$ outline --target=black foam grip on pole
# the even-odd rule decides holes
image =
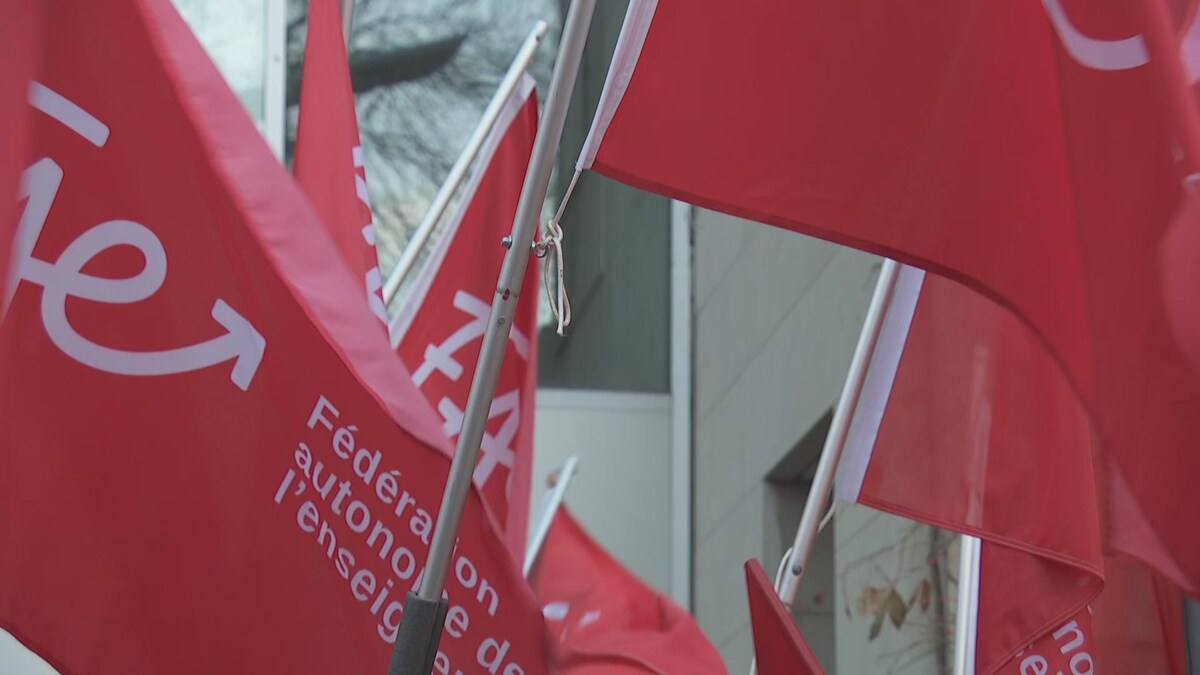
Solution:
[[[410,592],[407,596],[390,664],[388,670],[388,675],[430,675],[433,665],[448,608],[448,601],[442,597],[436,602],[421,599],[416,593]]]

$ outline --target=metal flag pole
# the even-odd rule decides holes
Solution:
[[[469,394],[420,589],[407,596],[388,675],[430,675],[447,609],[442,593],[465,502],[470,489],[473,473],[528,261],[586,40],[596,0],[573,0],[568,10],[541,125],[538,130],[513,223],[508,250],[505,255]]]
[[[834,413],[791,550],[790,562],[782,580],[779,593],[784,605],[791,607],[798,592],[799,583],[806,566],[830,496],[837,468],[841,459],[853,414],[859,399],[870,363],[875,351],[887,311],[893,297],[900,266],[897,262],[889,259],[884,261],[868,310],[842,391],[835,408]]]
[[[547,500],[537,525],[532,534],[526,552],[523,570],[523,576],[528,578],[547,536],[555,515],[563,502],[568,485],[577,471],[578,457],[573,455],[565,460],[559,470],[552,490],[547,495]]]
[[[974,675],[975,671],[978,616],[979,578],[981,547],[980,539],[967,535],[960,535],[960,552],[957,605],[954,639],[954,675]]]
[[[408,243],[399,261],[391,272],[383,287],[384,305],[390,305],[404,280],[411,271],[420,253],[465,177],[470,166],[478,154],[507,101],[519,83],[548,28],[544,21],[538,21],[519,49],[500,84],[484,111],[480,121],[433,199],[429,208]]]
[[[350,47],[350,40],[355,0],[341,0],[340,5],[342,24],[344,43],[348,58]]]

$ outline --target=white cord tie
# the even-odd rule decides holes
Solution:
[[[543,281],[547,299],[551,309],[557,321],[557,334],[565,337],[565,328],[571,323],[571,308],[564,277],[565,263],[565,255],[563,245],[563,232],[560,225],[561,218],[576,186],[580,173],[576,172],[573,177],[555,216],[547,221],[540,240],[534,244],[534,255],[543,260]],[[552,268],[556,282],[554,289],[551,284]]]

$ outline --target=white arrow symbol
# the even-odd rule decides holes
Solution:
[[[158,291],[166,277],[167,261],[161,241],[147,227],[131,221],[115,220],[99,224],[72,241],[53,264],[32,257],[63,178],[62,168],[50,158],[42,158],[24,171],[19,199],[28,199],[15,236],[12,268],[5,293],[0,299],[0,317],[7,312],[18,281],[24,280],[43,286],[41,309],[43,323],[52,342],[68,356],[94,369],[121,375],[150,376],[188,372],[234,361],[230,379],[243,391],[247,390],[262,360],[267,342],[246,319],[219,298],[215,301],[210,314],[227,332],[204,342],[168,350],[133,353],[100,345],[80,335],[66,317],[66,301],[69,296],[110,304],[127,304],[144,300]],[[104,147],[109,135],[108,127],[64,97],[37,83],[30,83],[29,100],[32,106],[52,117],[98,147]],[[85,264],[106,249],[124,245],[135,247],[145,258],[144,268],[136,275],[123,279],[102,278],[82,273]]]
[[[21,277],[44,287],[41,306],[42,319],[51,341],[68,356],[95,369],[122,375],[139,376],[164,375],[199,370],[234,359],[231,379],[240,389],[247,390],[264,354],[266,342],[250,323],[221,299],[216,300],[212,309],[212,317],[226,329],[225,334],[197,344],[161,351],[135,352],[119,350],[97,344],[79,334],[70,323],[66,314],[66,299],[71,296],[111,304],[127,304],[145,299],[157,291],[166,276],[166,257],[160,241],[149,229],[133,221],[116,220],[103,223],[85,232],[68,246],[53,264],[30,257],[22,260]],[[89,261],[104,250],[121,244],[136,247],[145,258],[145,266],[137,275],[123,279],[99,278],[80,272]]]

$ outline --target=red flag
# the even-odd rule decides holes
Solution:
[[[384,673],[406,593],[417,584],[448,464],[444,440],[398,359],[369,328],[375,323],[346,267],[326,264],[333,242],[168,0],[123,0],[108,3],[47,3],[48,41],[33,128],[28,230],[31,252],[20,260],[20,282],[0,335],[0,409],[5,412],[0,492],[0,625],[64,673]],[[502,543],[477,493],[467,501],[460,538],[448,575],[449,612],[437,662],[441,672],[546,673],[544,627],[537,605]]]
[[[690,202],[883,254],[961,280],[1016,312],[1062,365],[1096,423],[1105,453],[1106,499],[1123,520],[1107,523],[1107,545],[1150,563],[1193,593],[1200,592],[1200,542],[1184,514],[1200,509],[1192,482],[1200,466],[1192,423],[1200,408],[1200,372],[1190,367],[1170,328],[1161,291],[1160,243],[1183,191],[1165,119],[1177,117],[1179,100],[1153,76],[1167,65],[1148,46],[1156,34],[1136,9],[1154,4],[1052,0],[1010,3],[945,1],[903,7],[870,1],[816,2],[643,0],[632,4],[581,167]]]
[[[1195,301],[1195,289],[1200,288],[1200,200],[1193,196],[1187,200],[1177,214],[1160,248],[1160,254],[1163,259],[1163,276],[1164,298],[1169,319],[1176,338],[1195,369],[1200,370],[1200,312]]]
[[[720,656],[687,612],[634,576],[589,536],[564,507],[556,514],[531,576],[531,583],[542,606],[549,630],[559,641],[559,672],[565,675],[612,675],[650,673],[665,675],[684,673],[701,675],[726,672]]]
[[[29,111],[29,83],[41,58],[42,21],[42,3],[35,0],[9,0],[0,11],[0,63],[6,64],[0,70],[0,186],[7,194],[6,199],[18,195],[21,173],[27,163]],[[9,300],[9,292],[16,280],[9,278],[9,264],[18,215],[14,205],[0,215],[0,278],[6,287],[0,311],[0,317]]]
[[[1102,672],[1109,673],[1124,672],[1110,670],[1104,661],[1097,665],[1091,612],[1084,609],[1033,644],[1019,653],[1000,672],[1004,675],[1026,675],[1030,673],[1089,673]],[[1162,671],[1138,670],[1128,675],[1145,672],[1166,672]]]
[[[902,267],[855,413],[837,479],[838,497],[982,538],[977,667],[980,673],[994,672],[1015,654],[1083,610],[1101,590],[1103,569],[1088,420],[1060,369],[1015,316],[965,287],[914,268]]]
[[[393,344],[405,365],[412,371],[414,383],[442,416],[444,433],[452,438],[458,435],[476,361],[489,314],[504,253],[501,242],[511,229],[537,129],[537,101],[532,78],[523,76],[481,149],[479,167],[466,189],[458,212],[452,217],[406,303],[391,325]],[[534,396],[536,385],[536,331],[538,287],[537,265],[529,265],[522,288],[524,296],[518,305],[473,479],[504,529],[505,538],[518,563],[523,560],[527,536],[532,465]]]
[[[1002,675],[1029,675],[1035,673],[1104,673],[1108,675],[1142,675],[1146,673],[1169,675],[1187,675],[1187,665],[1181,595],[1141,566],[1109,557],[1106,561],[1106,582],[1104,591],[1088,609],[1081,611],[1020,652],[999,671]]]
[[[1188,674],[1186,631],[1184,623],[1183,598],[1179,591],[1159,576],[1132,561],[1108,557],[1105,562],[1105,589],[1092,605],[1092,629],[1088,637],[1092,643],[1098,672],[1116,675],[1141,675],[1145,673],[1160,673],[1172,675]]]
[[[357,121],[346,48],[337,0],[310,0],[294,159],[295,177],[332,235],[342,257],[365,286],[368,305],[382,323],[387,321],[376,249],[375,234],[365,174],[364,159]]]
[[[1135,597],[1122,590],[1133,571],[1129,564],[1101,560],[1088,420],[1060,370],[1015,317],[975,293],[951,281],[903,267],[854,416],[838,481],[840,497],[983,538],[978,615],[977,670],[982,673],[1055,672],[1094,662],[1106,673],[1184,672],[1150,665],[1174,663],[1162,652],[1139,647],[1140,660],[1130,660],[1118,649],[1094,650],[1089,606],[1112,607],[1119,596],[1124,610],[1103,612],[1109,644],[1180,641],[1180,628],[1136,620],[1118,621],[1155,600],[1154,592]],[[929,476],[936,476],[936,489],[930,489]],[[1179,621],[1179,601],[1171,610]]]
[[[1200,264],[1200,209],[1193,195],[1178,210],[1159,247],[1162,264],[1162,283],[1166,313],[1176,340],[1196,372],[1200,372],[1200,314],[1190,292],[1200,280],[1196,269]],[[1185,13],[1181,25],[1186,26],[1178,56],[1170,49],[1164,49],[1163,40],[1159,39],[1155,44],[1160,52],[1165,52],[1164,67],[1158,70],[1160,89],[1165,96],[1174,98],[1176,104],[1170,108],[1173,113],[1168,122],[1173,131],[1183,167],[1185,183],[1192,193],[1200,181],[1200,115],[1196,108],[1197,85],[1200,81],[1200,14],[1195,7],[1190,7],[1190,16]],[[1156,13],[1157,35],[1169,31],[1169,19]],[[1191,91],[1177,85],[1182,78],[1192,86]]]
[[[1177,341],[1183,348],[1195,369],[1200,370],[1200,313],[1197,309],[1191,292],[1200,282],[1200,201],[1193,195],[1178,212],[1160,247],[1160,254],[1163,259],[1163,277],[1164,297],[1168,314]],[[1194,12],[1180,50],[1186,77],[1192,85],[1194,95],[1200,82],[1200,12]],[[1188,179],[1194,191],[1199,175],[1193,173]]]
[[[824,670],[797,627],[791,614],[783,604],[758,560],[751,559],[745,565],[751,622],[757,671],[763,675],[824,675]]]

